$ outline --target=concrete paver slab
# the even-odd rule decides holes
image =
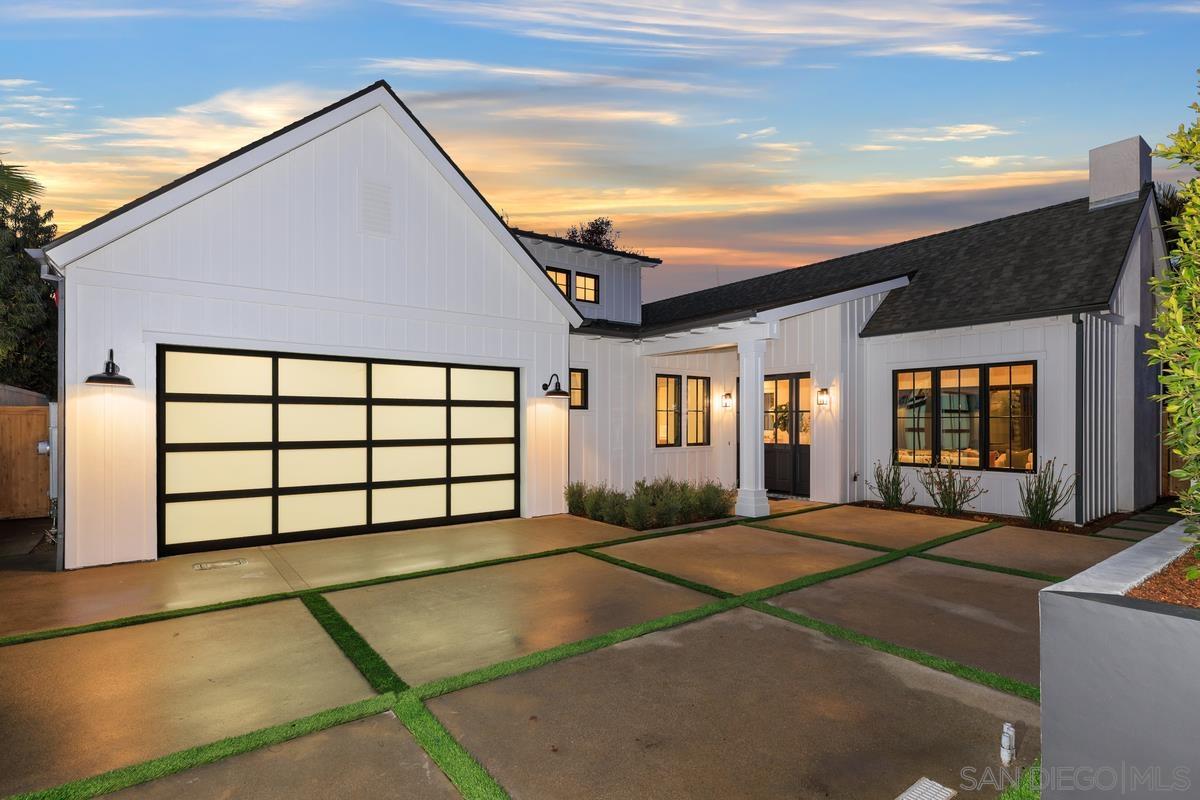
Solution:
[[[327,598],[406,681],[413,685],[463,672],[711,602],[711,597],[579,554],[570,554],[330,593]]]
[[[1136,518],[1130,518],[1115,524],[1118,527],[1127,528],[1139,531],[1158,532],[1173,523],[1166,521],[1140,520]]]
[[[1019,764],[1028,764],[1038,752],[1038,708],[1032,703],[747,609],[736,610],[435,699],[429,705],[449,729],[515,797],[662,798],[893,798],[923,775],[957,788],[962,767],[998,767],[998,741],[1003,721],[1014,721],[1019,734]]]
[[[632,530],[569,515],[556,515],[529,519],[514,519],[274,545],[274,549],[310,586],[322,586],[459,565],[593,543],[636,535]]]
[[[120,800],[175,800],[183,796],[193,800],[227,800],[235,797],[256,800],[323,800],[330,797],[365,798],[403,797],[418,800],[459,797],[458,792],[392,713],[388,712],[186,771],[109,795]]]
[[[1131,542],[1140,541],[1154,535],[1158,531],[1142,531],[1125,528],[1109,527],[1096,532],[1098,536],[1127,540]]]
[[[768,499],[769,509],[771,514],[787,513],[821,506],[826,504],[816,501],[808,500],[797,498]]]
[[[0,795],[51,786],[293,719],[371,696],[372,690],[298,599],[278,602],[0,648],[0,671],[6,686],[0,698],[0,730],[4,731],[5,745],[0,751]]]
[[[292,587],[269,560],[262,548],[243,548],[210,553],[174,556],[147,563],[130,563],[58,573],[0,570],[0,636],[84,624],[122,617],[206,605],[212,603],[289,591]],[[244,559],[245,563],[218,569],[196,570],[194,566],[197,562]]]
[[[914,513],[893,511],[855,506],[839,506],[834,508],[815,511],[791,517],[784,517],[768,521],[771,526],[897,549],[905,548],[978,526],[977,522]]]
[[[1039,678],[1039,589],[1049,584],[1027,578],[914,558],[904,559],[783,595],[771,601],[775,605],[893,643],[921,650],[1037,685]]]
[[[852,546],[797,537],[782,533],[736,525],[711,530],[617,545],[600,551],[616,557],[737,594],[778,584],[802,576],[823,572],[876,557],[878,552]]]
[[[1166,526],[1178,521],[1181,518],[1175,515],[1160,513],[1146,512],[1133,515],[1130,519],[1138,521],[1160,523]]]
[[[929,553],[971,561],[1041,573],[1064,578],[1069,577],[1127,548],[1132,543],[1073,534],[1007,526],[1003,526],[935,548]]]

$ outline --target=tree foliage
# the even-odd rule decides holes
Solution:
[[[22,198],[30,198],[40,195],[43,187],[29,175],[26,169],[20,165],[6,164],[0,160],[0,203],[9,203]]]
[[[1163,433],[1164,441],[1181,459],[1181,466],[1171,472],[1172,476],[1183,480],[1186,487],[1179,496],[1179,511],[1189,519],[1189,533],[1196,534],[1200,528],[1196,523],[1200,516],[1200,179],[1192,178],[1177,191],[1181,210],[1168,224],[1175,233],[1175,241],[1170,253],[1170,263],[1161,277],[1151,281],[1159,303],[1153,330],[1148,336],[1153,345],[1148,354],[1152,362],[1160,366],[1161,398],[1170,421]],[[1182,125],[1169,137],[1170,143],[1157,147],[1155,155],[1200,171],[1200,101],[1189,106],[1198,116],[1189,126]],[[1194,571],[1200,575],[1200,566]]]
[[[621,231],[615,230],[613,221],[607,217],[597,217],[589,222],[573,225],[569,227],[565,236],[567,240],[590,246],[616,250]]]
[[[42,247],[54,238],[57,230],[52,211],[42,211],[38,203],[27,198],[19,197],[0,203],[0,382],[38,391],[53,398],[56,393],[57,311],[52,298],[52,288],[40,278],[38,265],[23,251],[26,247]]]

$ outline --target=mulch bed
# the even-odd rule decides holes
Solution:
[[[1027,528],[1035,528],[1023,517],[972,512],[956,515],[941,514],[936,509],[926,506],[906,505],[899,508],[891,509],[896,511],[972,521],[982,524],[996,522],[1006,525]],[[1057,522],[1039,529],[1080,535],[1090,535],[1131,517],[1131,513],[1109,514],[1082,526],[1061,522]],[[875,501],[859,501],[850,505],[879,509],[884,509],[882,503]]]
[[[1126,593],[1127,597],[1189,607],[1200,608],[1200,580],[1187,580],[1187,571],[1197,566],[1198,559],[1194,550],[1190,549],[1160,571]]]

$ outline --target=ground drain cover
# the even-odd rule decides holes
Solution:
[[[193,564],[193,569],[197,571],[203,571],[240,566],[247,563],[245,557],[225,560],[204,562],[198,562]]]
[[[923,777],[896,798],[896,800],[949,800],[957,796],[957,792],[930,779]]]

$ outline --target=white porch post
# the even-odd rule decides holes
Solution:
[[[764,364],[767,341],[761,339],[738,342],[739,373],[739,456],[740,460],[739,487],[735,509],[737,515],[749,517],[765,516],[770,512],[765,489],[764,451],[762,437]]]

